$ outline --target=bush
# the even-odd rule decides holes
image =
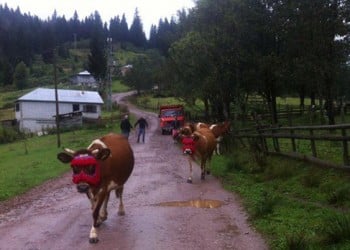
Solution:
[[[0,126],[0,142],[1,144],[13,142],[18,139],[21,138],[21,134],[14,129],[13,128]]]
[[[293,233],[295,234],[291,234],[286,237],[287,247],[287,249],[294,250],[302,250],[309,249],[308,245],[308,241],[304,233]]]
[[[277,197],[266,192],[264,192],[262,196],[262,199],[258,202],[254,208],[254,217],[257,218],[263,217],[271,213],[273,213],[275,205],[277,204],[278,200],[278,198]]]
[[[323,232],[325,233],[325,240],[327,244],[335,244],[350,240],[350,217],[346,215],[335,215],[325,220]]]

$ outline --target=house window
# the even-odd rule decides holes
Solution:
[[[16,103],[15,108],[16,112],[20,111],[20,104],[18,103]]]
[[[83,112],[88,113],[97,113],[97,106],[95,105],[84,105],[83,110]]]
[[[73,104],[73,112],[81,110],[80,109],[80,105],[78,104]]]

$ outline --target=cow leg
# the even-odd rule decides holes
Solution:
[[[192,167],[192,161],[191,156],[188,156],[188,160],[190,169],[190,174],[187,180],[187,183],[192,183],[192,174],[193,176]]]
[[[102,207],[100,210],[99,215],[99,220],[98,218],[99,224],[100,224],[107,219],[108,215],[107,208],[108,203],[110,194],[110,192],[107,192],[107,193],[103,202]]]
[[[95,195],[96,200],[95,201],[93,208],[92,217],[93,215],[93,223],[92,227],[90,231],[89,240],[90,243],[96,243],[99,241],[97,233],[97,227],[99,227],[101,223],[101,222],[99,219],[99,215],[101,207],[106,198],[107,192],[106,190],[100,190],[98,194]]]
[[[118,215],[121,216],[125,215],[125,212],[122,198],[123,192],[123,186],[120,187],[115,190],[116,196],[118,199],[119,197],[119,202]]]
[[[218,141],[215,152],[217,155],[221,155],[220,150],[220,144]]]
[[[201,159],[201,180],[205,180],[205,172],[206,160],[205,159]]]
[[[207,170],[206,171],[207,176],[208,175],[212,174],[211,173],[210,165],[211,165],[212,154],[210,155],[209,155],[207,159],[205,164],[209,166],[206,167]]]
[[[96,227],[92,226],[91,231],[90,229],[89,239],[89,243],[97,243],[99,240],[97,235],[97,231]]]

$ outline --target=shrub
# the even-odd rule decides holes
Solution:
[[[337,204],[338,205],[342,205],[345,201],[349,199],[350,192],[349,187],[350,186],[346,185],[338,188],[333,192],[330,193],[328,200],[329,204],[333,204],[333,205]]]
[[[20,138],[21,136],[16,130],[10,127],[6,127],[0,126],[0,143],[9,143],[14,141]]]
[[[313,170],[313,169],[309,169],[311,170],[304,176],[302,180],[302,184],[306,187],[313,188],[319,187],[321,183],[321,178],[320,174],[316,173],[318,172]]]
[[[276,205],[278,201],[278,197],[272,195],[266,192],[264,192],[262,196],[262,199],[255,205],[254,210],[254,217],[257,218],[263,217],[271,213],[273,213],[275,205]]]
[[[309,241],[306,238],[304,233],[292,233],[294,234],[287,235],[286,240],[287,245],[287,249],[292,250],[302,250],[309,249],[308,244]]]
[[[325,220],[324,225],[323,231],[325,234],[325,240],[327,244],[335,244],[350,240],[350,217],[345,215],[335,215]]]

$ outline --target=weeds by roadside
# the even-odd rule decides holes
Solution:
[[[302,162],[280,157],[267,157],[261,162],[255,160],[261,160],[260,153],[252,151],[257,147],[243,148],[236,145],[233,153],[223,156],[215,156],[213,163],[213,174],[221,178],[226,188],[239,194],[242,198],[247,211],[250,215],[251,222],[268,240],[271,249],[350,249],[350,220],[347,214],[350,207],[349,183],[350,179],[349,174],[331,169],[323,169],[305,164]]]

